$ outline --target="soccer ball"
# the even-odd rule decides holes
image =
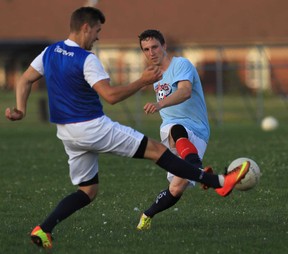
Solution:
[[[249,170],[243,179],[237,184],[236,183],[235,189],[243,191],[246,191],[251,189],[255,187],[259,182],[261,176],[261,172],[259,167],[256,162],[249,158],[245,158],[243,157],[241,158],[235,159],[229,166],[227,170],[227,172],[229,172],[233,170],[235,168],[243,163],[243,162],[248,161],[250,162],[250,166]]]
[[[267,116],[269,117],[266,117],[262,120],[261,125],[262,130],[266,131],[270,131],[274,130],[278,127],[278,123],[277,119],[271,116]]]

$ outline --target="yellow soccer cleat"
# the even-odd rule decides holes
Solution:
[[[52,238],[50,233],[46,233],[42,230],[40,226],[36,226],[31,233],[31,239],[33,243],[39,246],[47,249],[51,249],[52,247]]]
[[[147,216],[143,213],[140,218],[140,220],[137,226],[137,229],[140,230],[146,230],[150,229],[152,220],[152,218]]]

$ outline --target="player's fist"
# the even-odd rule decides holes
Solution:
[[[157,66],[150,66],[146,68],[142,74],[142,79],[146,85],[148,85],[152,84],[157,81],[161,79],[163,74],[161,69]]]
[[[8,108],[5,110],[5,114],[6,118],[12,121],[20,120],[24,117],[24,113],[22,111],[15,108],[14,107],[12,111],[10,108]]]
[[[152,113],[150,114],[152,114],[159,111],[161,109],[159,103],[151,103],[149,102],[145,104],[144,108],[143,108],[146,114]]]

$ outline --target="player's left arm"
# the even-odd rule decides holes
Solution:
[[[187,100],[191,97],[192,90],[192,86],[191,82],[187,80],[182,80],[184,81],[179,81],[177,86],[178,86],[177,90],[175,92],[168,96],[164,99],[159,101],[160,102],[153,103],[149,102],[145,104],[144,108],[145,114],[154,113],[159,111],[163,108],[179,104]]]

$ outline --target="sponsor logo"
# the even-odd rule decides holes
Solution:
[[[74,56],[74,52],[67,52],[69,51],[62,49],[58,44],[57,46],[54,50],[54,52],[61,54],[65,56],[73,57]]]
[[[168,84],[167,83],[163,84],[158,83],[154,90],[155,90],[155,91],[157,98],[158,101],[162,100],[171,94],[172,90],[171,86]]]
[[[167,192],[166,194],[166,191],[161,192],[157,197],[156,200],[156,205],[159,201],[159,200],[165,196],[166,196]]]

